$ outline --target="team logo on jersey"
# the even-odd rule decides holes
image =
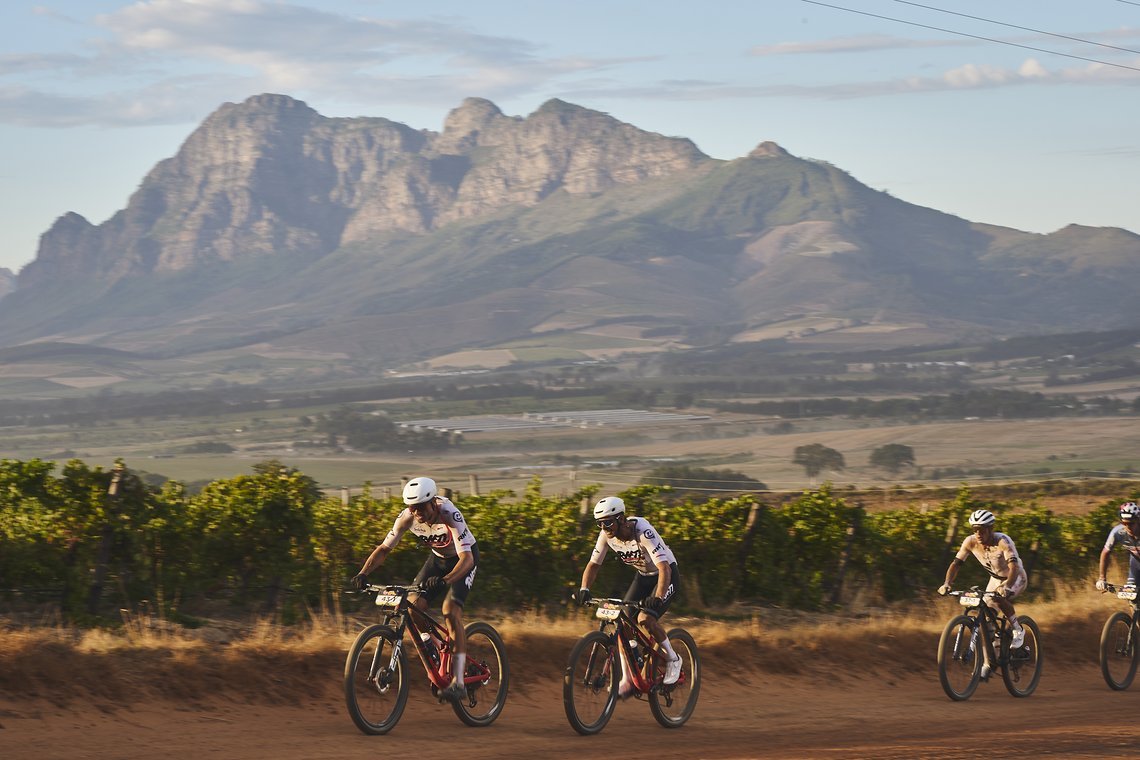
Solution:
[[[627,551],[615,550],[620,560],[626,563],[636,563],[641,556],[640,548],[635,550]]]
[[[416,534],[419,539],[425,544],[431,547],[436,548],[447,546],[451,543],[451,536],[450,532],[446,531],[442,533],[424,534]]]
[[[465,522],[463,517],[457,510],[451,514],[453,514],[453,518],[455,522],[460,523]]]
[[[652,540],[656,537],[652,530],[646,529],[643,533],[644,537],[649,540]]]

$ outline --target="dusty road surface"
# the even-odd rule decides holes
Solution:
[[[831,675],[789,676],[750,671],[746,680],[737,680],[724,660],[709,664],[697,712],[686,726],[671,731],[657,726],[645,702],[620,703],[612,721],[599,736],[578,737],[566,722],[557,680],[513,685],[505,712],[491,728],[473,729],[461,725],[449,708],[432,701],[423,682],[413,681],[412,698],[400,723],[386,736],[364,736],[349,720],[332,682],[324,695],[286,706],[244,704],[231,698],[212,698],[190,705],[164,700],[109,706],[74,700],[61,707],[39,699],[27,701],[0,694],[0,757],[77,760],[81,758],[147,759],[157,758],[311,760],[395,757],[536,758],[654,757],[661,758],[856,758],[1135,757],[1140,755],[1140,734],[1134,717],[1140,707],[1140,682],[1133,691],[1110,692],[1093,662],[1064,668],[1048,663],[1038,691],[1026,700],[1010,697],[998,677],[980,686],[971,701],[953,703],[940,691],[932,655],[928,674],[883,675],[870,668]]]

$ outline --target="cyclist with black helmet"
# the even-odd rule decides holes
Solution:
[[[1113,547],[1119,545],[1123,547],[1129,555],[1129,567],[1127,585],[1135,586],[1140,578],[1140,507],[1134,502],[1128,501],[1121,504],[1119,508],[1119,516],[1120,522],[1111,529],[1100,555],[1099,564],[1099,576],[1095,587],[1102,592],[1106,591],[1107,570],[1110,553]]]
[[[584,604],[592,598],[589,589],[596,578],[608,550],[612,548],[620,560],[637,571],[624,597],[625,601],[642,603],[647,609],[639,613],[638,623],[647,630],[672,658],[666,666],[663,682],[667,685],[677,682],[681,671],[681,662],[659,621],[672,602],[679,583],[676,559],[668,546],[645,518],[626,515],[624,501],[616,495],[599,499],[593,510],[593,516],[600,530],[595,546],[583,573],[579,591],[573,595],[578,604]],[[619,684],[619,696],[625,698],[633,694],[629,666],[622,651],[622,678]]]
[[[1027,576],[1013,541],[1009,536],[994,529],[995,517],[991,511],[979,509],[971,513],[968,522],[974,532],[966,537],[946,572],[945,581],[938,589],[940,596],[948,593],[966,557],[973,554],[991,577],[986,589],[995,593],[987,603],[996,605],[1011,623],[1012,629],[1011,647],[1019,648],[1024,644],[1025,632],[1018,620],[1011,600],[1021,593],[1027,586]]]
[[[473,583],[479,559],[477,544],[461,513],[449,499],[440,495],[435,480],[420,476],[407,482],[402,495],[406,508],[401,511],[383,542],[375,548],[351,582],[357,589],[364,589],[369,573],[382,565],[405,532],[410,531],[431,553],[413,582],[424,587],[424,594],[411,595],[410,600],[421,610],[426,611],[429,604],[443,598],[442,611],[451,637],[454,656],[453,682],[442,692],[444,696],[457,700],[464,692],[462,681],[466,660],[466,643],[463,622],[463,607]]]

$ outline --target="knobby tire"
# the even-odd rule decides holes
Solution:
[[[701,668],[699,654],[694,640],[688,632],[678,627],[667,632],[667,636],[676,652],[682,659],[682,675],[676,684],[669,686],[662,685],[654,689],[649,696],[650,711],[659,724],[667,728],[676,728],[681,726],[692,716],[697,703],[701,682]]]
[[[509,667],[505,647],[499,633],[487,622],[475,622],[465,627],[467,647],[467,664],[465,668],[468,675],[476,672],[476,663],[486,666],[491,672],[486,683],[468,684],[465,695],[452,703],[455,713],[464,724],[474,727],[488,726],[496,720],[505,706],[509,684]]]
[[[616,653],[609,652],[610,638],[599,631],[592,631],[581,638],[572,649],[564,679],[563,690],[564,708],[569,723],[578,734],[591,735],[600,732],[611,718],[616,704],[621,667]]]
[[[347,655],[343,682],[347,709],[355,725],[365,734],[376,735],[387,734],[400,719],[408,700],[408,673],[406,652],[401,648],[395,669],[390,671],[388,667],[393,649],[399,639],[397,632],[388,626],[377,624],[364,629],[355,639]],[[371,674],[374,658],[379,669],[378,678]],[[379,647],[379,658],[374,657]]]
[[[1100,641],[1100,664],[1103,676],[1108,686],[1114,690],[1125,690],[1131,685],[1136,673],[1140,655],[1136,640],[1137,632],[1134,627],[1132,615],[1122,612],[1116,612],[1108,620],[1103,629]]]

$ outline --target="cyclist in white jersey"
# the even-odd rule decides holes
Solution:
[[[593,514],[600,530],[595,547],[583,573],[579,590],[573,597],[578,604],[584,604],[592,598],[589,588],[595,579],[608,550],[612,548],[620,560],[637,571],[625,596],[625,601],[642,602],[648,609],[639,613],[638,621],[673,658],[666,666],[664,684],[673,684],[679,679],[681,662],[659,621],[672,602],[679,584],[676,559],[664,541],[645,518],[626,515],[624,501],[616,496],[601,499],[594,507]],[[619,687],[619,697],[628,697],[632,692],[632,683],[624,653],[620,648],[623,674]]]
[[[1120,523],[1110,531],[1100,555],[1099,564],[1099,575],[1096,585],[1097,590],[1104,592],[1106,588],[1106,576],[1110,552],[1115,545],[1123,546],[1129,556],[1129,566],[1127,585],[1135,586],[1140,579],[1140,506],[1130,501],[1120,505],[1119,510]]]
[[[444,596],[442,610],[452,641],[454,653],[453,681],[443,692],[444,696],[455,699],[463,695],[462,676],[466,663],[466,645],[463,621],[463,607],[474,580],[479,559],[477,544],[461,513],[449,499],[439,495],[436,483],[431,478],[421,477],[409,481],[403,489],[403,500],[406,506],[395,519],[392,529],[366,560],[359,573],[352,580],[354,587],[361,588],[367,585],[367,575],[381,565],[406,531],[410,531],[431,553],[413,582],[422,586],[426,593],[411,595],[410,600],[421,610],[426,611],[429,604]]]
[[[940,596],[948,593],[966,557],[972,553],[991,577],[986,590],[996,592],[989,604],[995,604],[1012,624],[1012,648],[1020,648],[1024,643],[1024,630],[1018,621],[1011,601],[1027,587],[1027,576],[1012,539],[1007,535],[994,530],[995,517],[989,510],[979,509],[970,514],[969,523],[974,532],[963,541],[960,549],[947,570],[944,584],[937,589]]]

